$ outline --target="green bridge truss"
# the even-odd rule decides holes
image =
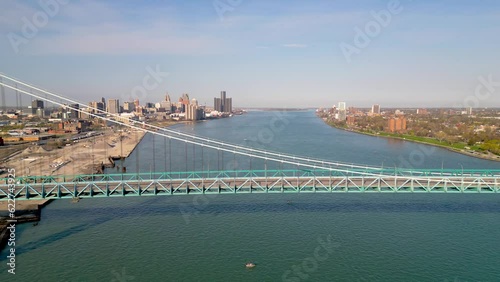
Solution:
[[[276,193],[360,193],[364,192],[393,193],[500,193],[500,170],[427,170],[381,169],[379,170],[352,170],[347,173],[327,170],[274,170],[187,172],[163,172],[60,176],[32,176],[1,179],[0,192],[0,201],[6,201],[10,199],[50,199],[140,196],[206,194]]]

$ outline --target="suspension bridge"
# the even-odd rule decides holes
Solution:
[[[136,149],[136,172],[76,174],[60,174],[55,173],[34,175],[12,175],[0,179],[0,201],[6,201],[10,199],[52,199],[172,195],[270,193],[500,193],[500,170],[484,169],[422,169],[388,168],[331,161],[272,151],[249,146],[235,144],[135,121],[124,121],[122,117],[97,108],[92,108],[78,100],[57,94],[6,75],[0,74],[0,85],[2,93],[2,102],[4,106],[6,90],[16,92],[16,102],[19,95],[26,95],[56,106],[65,107],[72,105],[70,109],[132,131],[141,131],[152,136],[152,169],[148,172],[141,171],[139,157],[140,150]],[[161,172],[156,169],[157,150],[162,150],[165,164]],[[177,165],[175,155],[184,153],[184,169]],[[93,158],[94,153],[90,147],[88,153]],[[190,171],[188,167],[190,161],[194,162]],[[193,150],[188,155],[188,147]]]

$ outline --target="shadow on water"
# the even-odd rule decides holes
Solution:
[[[323,212],[334,213],[371,213],[375,212],[386,213],[500,213],[500,203],[487,198],[475,199],[457,196],[457,198],[432,200],[428,198],[408,199],[366,198],[360,200],[353,198],[332,199],[332,202],[316,202],[293,198],[289,198],[271,202],[220,202],[215,201],[203,206],[196,206],[191,201],[173,202],[166,202],[171,198],[158,197],[145,201],[141,201],[132,206],[102,207],[77,207],[66,209],[51,209],[46,211],[44,215],[49,217],[53,220],[60,218],[76,218],[87,222],[69,228],[65,230],[45,237],[35,242],[31,242],[19,247],[16,251],[20,254],[49,245],[57,241],[97,226],[115,219],[136,218],[147,216],[176,215],[182,216],[180,205],[185,205],[189,206],[190,215],[211,215],[215,216],[227,214],[253,214],[257,212],[263,213],[298,213],[302,214]],[[89,215],[104,215],[88,220],[84,218]]]
[[[76,226],[70,227],[63,231],[52,234],[36,241],[25,244],[16,248],[16,254],[19,255],[48,245],[70,236],[100,225],[109,221],[123,217],[123,211],[130,209],[136,211],[143,209],[143,206],[153,204],[162,199],[154,198],[147,201],[139,203],[140,204],[124,209],[123,207],[119,209],[112,209],[120,212],[105,214],[107,215],[95,218],[85,223],[80,224]],[[83,211],[80,208],[78,212],[72,209],[57,209],[49,213],[52,218],[53,216],[52,212],[56,214],[63,215],[63,217],[72,216],[78,217],[78,214]],[[97,214],[95,209],[84,209],[83,212],[87,212],[94,214]],[[0,259],[0,262],[7,260],[5,259]]]

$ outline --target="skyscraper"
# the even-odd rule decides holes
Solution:
[[[68,117],[68,118],[73,119],[75,119],[79,118],[79,104],[70,104],[67,109]]]
[[[345,121],[347,117],[346,104],[345,102],[339,102],[338,105],[338,120]]]
[[[222,107],[221,98],[214,98],[214,110],[220,112],[222,112]]]
[[[132,102],[124,102],[124,104],[123,108],[124,112],[130,113],[134,111],[135,111],[135,104]]]
[[[219,112],[231,113],[232,111],[232,98],[228,98],[226,97],[226,93],[225,91],[221,91],[221,97],[219,98],[214,98],[214,110],[218,111]]]
[[[199,119],[197,115],[197,105],[195,104],[190,104],[186,106],[186,120],[197,120]]]
[[[119,100],[117,99],[109,99],[107,105],[107,112],[111,114],[116,114],[120,113],[120,109]]]
[[[90,109],[90,112],[95,114],[99,114],[103,113],[100,111],[105,111],[105,108],[103,103],[102,102],[98,102],[94,101],[89,103],[89,107],[93,109]]]
[[[31,107],[32,111],[32,114],[35,115],[37,114],[37,110],[40,109],[41,109],[43,113],[44,106],[44,102],[41,100],[33,100],[32,103]]]
[[[372,107],[372,111],[371,109],[372,114],[380,114],[380,105],[376,104],[375,103]]]

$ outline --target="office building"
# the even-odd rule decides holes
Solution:
[[[104,103],[100,102],[99,102],[94,101],[89,103],[89,107],[93,109],[90,109],[90,112],[95,114],[102,113],[102,111],[105,111],[105,108]]]
[[[133,102],[124,102],[123,109],[124,112],[129,113],[134,112],[136,108],[135,107],[135,103]]]
[[[221,97],[219,98],[214,98],[214,110],[220,112],[231,113],[232,111],[232,98],[228,98],[226,97],[226,93],[225,91],[221,91]]]
[[[376,114],[379,115],[380,113],[380,105],[376,104],[375,103],[372,107],[371,112],[372,114]]]
[[[107,108],[107,112],[111,114],[119,114],[120,112],[120,110],[119,99],[109,99],[108,101]]]
[[[338,105],[338,112],[337,119],[340,121],[345,121],[347,117],[346,104],[345,102],[339,102]]]
[[[71,104],[65,109],[67,110],[68,118],[71,119],[78,119],[79,117],[79,104]]]
[[[31,104],[31,106],[32,114],[35,115],[37,114],[37,110],[40,109],[41,109],[43,113],[44,106],[44,102],[41,100],[33,100]]]

